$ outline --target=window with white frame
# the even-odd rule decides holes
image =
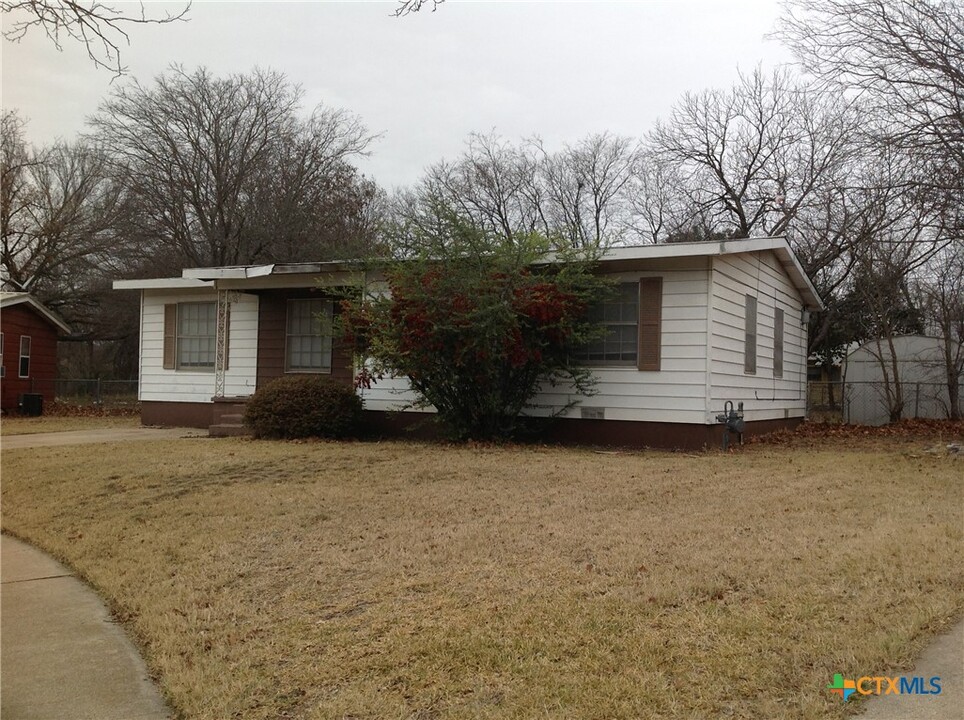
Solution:
[[[196,302],[192,303],[177,303],[177,334],[176,339],[177,369],[213,370],[215,362],[216,332],[216,302]]]
[[[636,365],[639,347],[638,328],[639,282],[620,283],[613,295],[591,307],[589,313],[590,322],[598,324],[605,328],[605,335],[593,341],[576,353],[576,357],[585,364],[602,365]]]
[[[288,301],[287,312],[286,345],[286,372],[330,372],[332,361],[332,332],[333,304],[331,300],[313,299],[293,299]]]
[[[22,335],[20,338],[20,345],[19,368],[18,377],[25,378],[29,377],[30,371],[31,346],[32,341],[30,336]]]

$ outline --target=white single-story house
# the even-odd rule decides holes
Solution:
[[[536,400],[545,415],[578,401],[550,424],[549,436],[588,443],[688,447],[718,444],[723,430],[717,419],[727,401],[744,404],[747,432],[762,432],[795,425],[805,417],[806,405],[808,313],[823,307],[816,291],[784,237],[611,248],[599,262],[599,272],[617,280],[621,292],[602,309],[610,337],[588,349],[587,359],[597,379],[596,395],[577,397],[566,387],[547,388]],[[357,371],[350,353],[313,318],[339,312],[332,289],[360,283],[376,288],[383,278],[352,263],[330,262],[185,269],[179,278],[115,281],[115,289],[141,291],[139,396],[144,424],[216,425],[224,412],[238,413],[238,404],[266,382],[287,373],[324,373],[337,382],[352,383]],[[359,390],[371,420],[397,423],[417,416],[418,410],[390,414],[412,399],[406,378],[386,379]]]
[[[844,419],[851,424],[882,425],[890,422],[890,403],[895,400],[894,387],[899,382],[903,401],[902,418],[917,418],[942,419],[949,417],[950,405],[946,366],[944,341],[940,338],[917,335],[898,335],[889,340],[885,338],[868,341],[848,354],[844,365],[845,388],[843,401]],[[954,345],[951,356],[960,357],[959,351]],[[888,398],[888,385],[890,390],[890,402]]]

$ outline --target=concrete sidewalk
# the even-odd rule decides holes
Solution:
[[[42,552],[4,534],[0,539],[0,666],[0,716],[5,720],[159,720],[171,717],[164,701],[148,677],[146,667],[137,650],[114,621],[97,595],[67,569]]]
[[[862,720],[952,720],[964,718],[964,621],[960,621],[948,632],[938,637],[926,648],[912,670],[890,674],[908,677],[924,677],[926,685],[932,677],[940,676],[942,692],[938,695],[922,695],[910,694],[874,696],[867,703],[866,711],[858,717]]]
[[[175,439],[185,437],[197,437],[206,436],[206,431],[194,428],[165,428],[140,427],[136,428],[119,428],[52,432],[4,436],[0,441],[0,450],[9,450],[25,448],[113,442]]]

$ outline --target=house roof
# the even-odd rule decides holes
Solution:
[[[718,256],[745,253],[773,251],[791,281],[800,293],[807,308],[820,310],[824,307],[819,295],[784,237],[768,237],[718,241],[660,244],[608,248],[600,260],[602,264],[677,258]],[[114,289],[145,289],[211,287],[216,280],[243,280],[285,275],[311,275],[357,269],[359,263],[350,261],[322,262],[227,266],[184,269],[181,278],[115,281]]]
[[[717,256],[756,252],[773,251],[790,280],[801,294],[806,307],[816,310],[823,309],[824,305],[816,289],[803,269],[785,237],[765,237],[716,241],[656,244],[643,246],[621,247],[609,248],[601,261],[638,260]]]
[[[214,286],[213,281],[206,281],[183,277],[176,277],[174,278],[158,278],[127,280],[117,280],[113,281],[113,289],[118,290],[151,289],[179,289],[202,288],[210,288]]]
[[[0,294],[0,309],[5,309],[22,304],[27,304],[43,317],[65,334],[69,334],[72,332],[70,327],[54,312],[41,303],[29,293],[25,292],[16,292],[2,291]]]

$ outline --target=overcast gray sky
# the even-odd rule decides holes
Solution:
[[[386,188],[416,181],[425,166],[459,153],[469,132],[494,130],[512,139],[540,135],[552,148],[601,130],[640,138],[684,91],[730,86],[740,69],[749,70],[761,61],[768,69],[791,58],[776,41],[766,39],[781,11],[776,0],[642,0],[635,2],[449,2],[434,11],[394,19],[392,2],[355,2],[194,2],[187,23],[132,28],[122,57],[132,76],[146,82],[173,62],[192,68],[203,64],[221,75],[263,66],[281,71],[304,88],[306,109],[321,102],[358,113],[372,131],[382,135],[359,166]],[[111,73],[94,68],[81,47],[68,42],[61,53],[40,33],[33,31],[19,44],[2,41],[2,102],[5,109],[16,108],[29,120],[28,139],[37,144],[75,137],[111,87]]]

